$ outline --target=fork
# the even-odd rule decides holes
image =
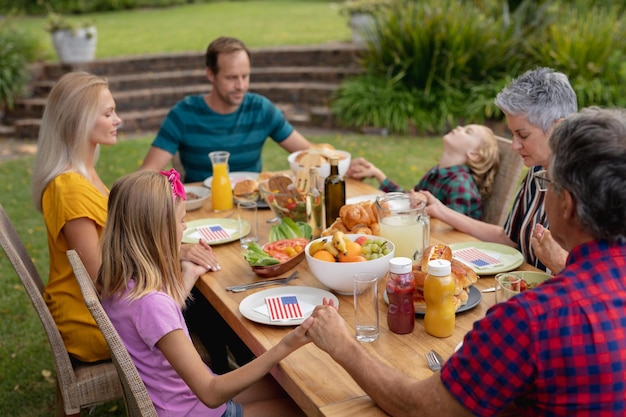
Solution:
[[[436,352],[433,349],[425,354],[426,359],[428,364],[428,367],[434,372],[439,371],[441,368],[443,362],[443,358]]]
[[[249,289],[270,285],[285,284],[289,282],[294,279],[298,275],[298,271],[294,271],[293,273],[286,277],[282,278],[262,281],[245,284],[227,287],[226,286],[226,290],[233,292],[241,292],[245,291]]]

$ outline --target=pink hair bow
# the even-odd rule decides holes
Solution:
[[[160,173],[165,176],[166,176],[171,186],[174,199],[178,196],[183,200],[186,200],[186,195],[184,187],[180,180],[180,174],[173,168],[168,171],[161,171]]]

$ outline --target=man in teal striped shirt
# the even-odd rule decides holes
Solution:
[[[194,95],[185,97],[170,110],[145,158],[141,169],[163,169],[178,151],[185,173],[185,182],[200,182],[212,175],[212,167],[208,156],[208,152],[220,150],[230,152],[229,165],[230,172],[243,171],[261,172],[261,152],[266,139],[270,137],[290,153],[309,148],[310,144],[285,118],[281,111],[264,96],[248,92],[250,80],[250,52],[240,40],[221,36],[209,45],[206,55],[206,74],[213,87],[206,95]]]

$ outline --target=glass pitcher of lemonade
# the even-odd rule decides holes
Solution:
[[[228,160],[230,155],[230,153],[226,151],[215,151],[208,154],[212,164],[213,175],[211,185],[211,193],[212,207],[214,211],[225,211],[233,209],[233,200],[232,187],[229,176]]]
[[[395,246],[395,256],[409,258],[414,261],[421,259],[424,250],[429,244],[430,228],[429,217],[425,214],[426,202],[419,200],[411,199],[409,194],[400,192],[392,192],[376,197],[376,207],[381,236],[393,242]]]

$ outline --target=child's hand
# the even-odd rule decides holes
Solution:
[[[363,158],[360,157],[352,160],[345,176],[361,180],[366,178],[370,178],[375,177],[381,181],[378,177],[382,176],[383,180],[385,177],[381,170],[371,163]]]
[[[180,255],[182,260],[192,262],[206,269],[198,275],[201,275],[208,271],[215,271],[222,270],[217,260],[217,258],[210,245],[205,242],[204,240],[200,239],[198,244],[187,244],[181,245]]]

